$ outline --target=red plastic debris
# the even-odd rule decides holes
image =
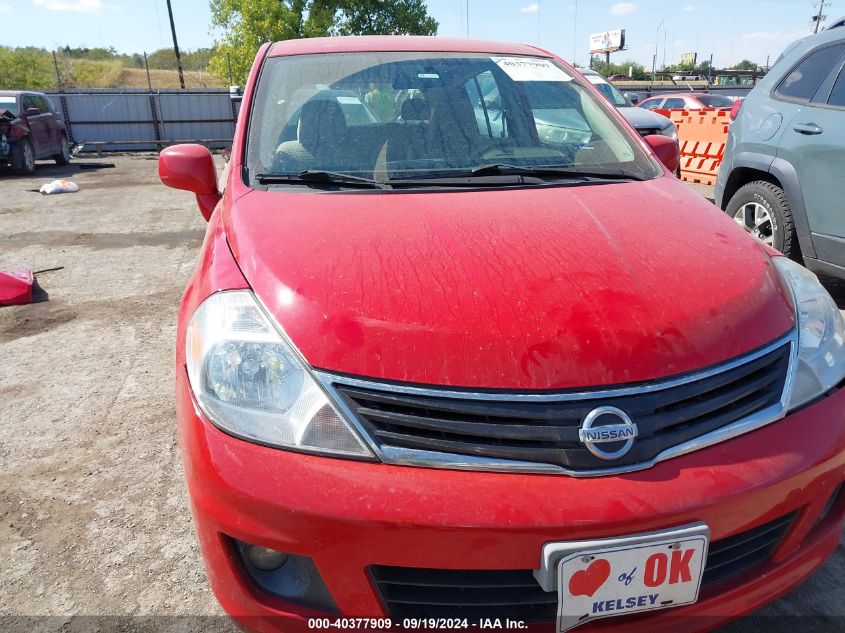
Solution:
[[[32,289],[34,279],[32,270],[28,269],[19,269],[10,271],[0,271],[0,305],[11,305],[26,304],[32,302]]]

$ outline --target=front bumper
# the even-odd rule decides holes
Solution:
[[[367,570],[370,565],[455,569],[533,569],[539,566],[541,549],[545,542],[608,537],[663,529],[700,521],[709,524],[713,542],[794,512],[797,517],[771,557],[752,571],[703,592],[697,604],[640,616],[622,616],[592,623],[584,631],[624,626],[626,631],[703,630],[758,608],[798,584],[826,559],[838,542],[845,516],[845,495],[840,494],[822,522],[818,519],[845,476],[845,390],[840,390],[809,407],[754,432],[635,473],[589,480],[553,475],[465,472],[385,465],[305,455],[259,446],[229,437],[204,420],[193,402],[184,372],[178,372],[177,413],[181,445],[195,523],[212,589],[226,611],[249,629],[308,631],[308,618],[327,616],[265,593],[247,578],[230,538],[311,558],[343,617],[383,617],[388,616]],[[529,630],[554,630],[552,623],[529,625]]]

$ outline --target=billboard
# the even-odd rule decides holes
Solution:
[[[625,29],[616,29],[590,35],[590,53],[605,53],[618,51],[623,49],[625,45]]]

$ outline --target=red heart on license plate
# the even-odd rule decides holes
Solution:
[[[608,561],[604,559],[596,559],[584,570],[578,571],[571,576],[569,583],[569,590],[571,595],[576,596],[582,595],[592,597],[599,588],[603,585],[610,575],[611,567]]]

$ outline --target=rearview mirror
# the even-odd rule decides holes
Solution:
[[[189,191],[196,195],[197,204],[204,218],[208,220],[221,197],[217,184],[217,177],[212,155],[206,147],[198,144],[178,144],[164,149],[160,152],[158,162],[158,170],[161,181],[168,187]]]
[[[658,134],[652,134],[644,137],[644,139],[658,158],[672,174],[676,173],[680,165],[680,153],[678,141],[669,137]]]

